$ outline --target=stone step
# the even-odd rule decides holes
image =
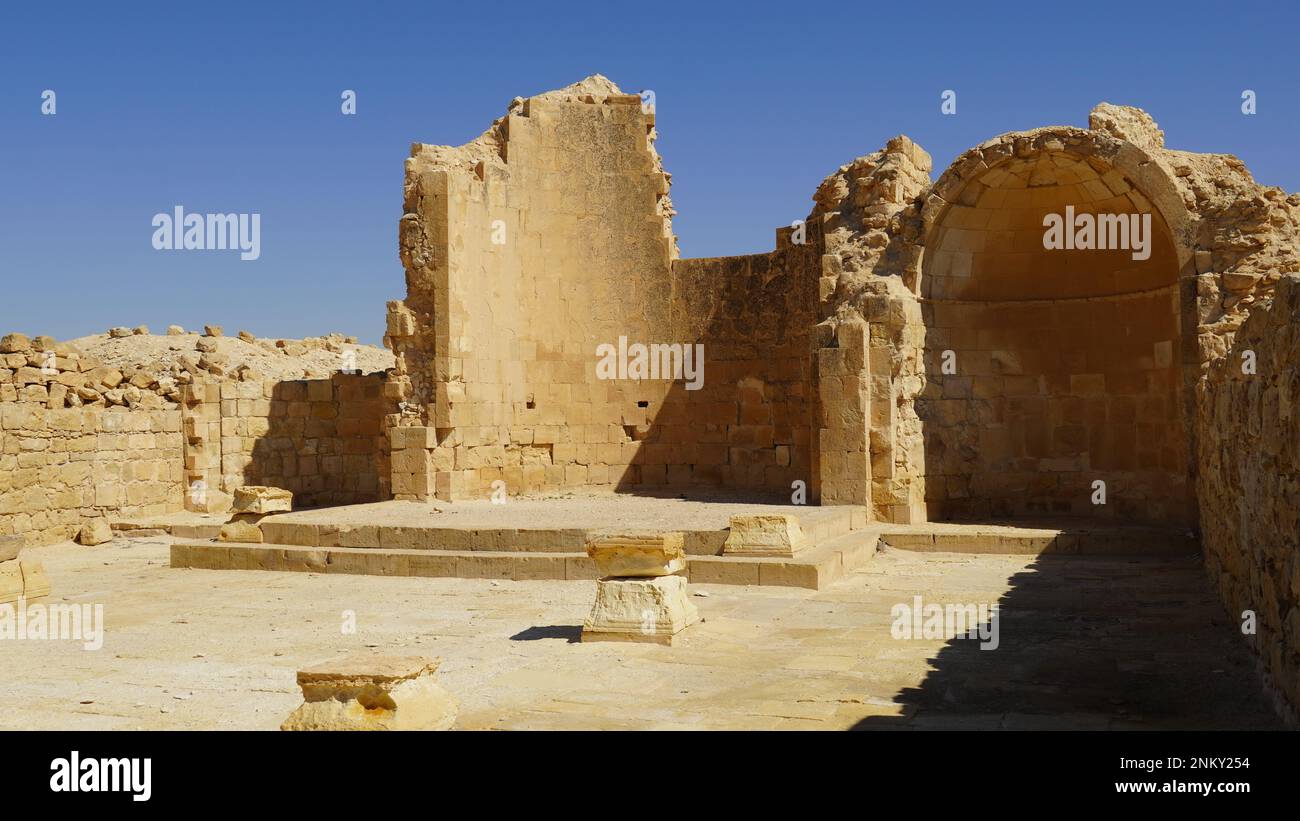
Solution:
[[[790,586],[817,590],[824,588],[870,560],[875,553],[879,536],[876,528],[848,532],[801,551],[793,558],[763,557],[711,556],[690,557],[688,566],[689,580],[694,583]]]
[[[177,542],[171,546],[171,567],[178,568],[289,571],[370,575],[470,578],[592,580],[598,578],[595,564],[584,552],[562,551],[408,549],[357,547],[314,547],[279,543]],[[789,586],[820,589],[869,559],[874,554],[877,538],[875,531],[852,531],[801,552],[795,558],[688,556],[687,573],[690,582],[702,583]]]
[[[978,554],[1057,555],[1185,555],[1199,552],[1199,542],[1191,533],[1151,527],[1132,526],[1029,527],[969,524],[926,523],[906,526],[887,525],[881,530],[880,537],[888,547],[921,552],[946,552]]]

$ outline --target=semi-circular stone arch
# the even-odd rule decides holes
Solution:
[[[1192,221],[1169,177],[1141,149],[1106,135],[1064,128],[1009,135],[966,153],[936,183],[923,211],[925,246],[919,290],[923,306],[928,387],[917,403],[925,444],[927,509],[932,519],[995,519],[1025,517],[1117,518],[1182,525],[1194,522],[1195,506],[1191,488],[1184,355],[1195,328],[1190,289],[1180,287],[1181,278],[1193,275]],[[1122,216],[1122,225],[1136,229],[1122,248],[1044,248],[1044,215]],[[1096,502],[1098,480],[1109,494],[1104,505]]]

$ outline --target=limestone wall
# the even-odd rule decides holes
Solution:
[[[1257,614],[1257,632],[1246,637],[1258,653],[1276,689],[1288,699],[1293,708],[1300,708],[1300,273],[1280,278],[1269,302],[1255,308],[1236,333],[1224,355],[1208,367],[1197,396],[1199,463],[1197,488],[1201,509],[1200,523],[1206,566],[1235,622],[1247,609]]]
[[[183,509],[181,410],[174,408],[83,407],[51,409],[37,402],[0,402],[0,535],[22,535],[31,544],[51,543],[73,538],[87,520],[100,517],[159,515]]]
[[[1181,367],[1175,356],[1179,348],[1179,290],[1171,286],[1142,293],[1105,297],[1005,302],[938,301],[927,304],[927,385],[916,404],[925,432],[927,501],[931,520],[962,520],[1064,515],[1192,526],[1195,519],[1188,460],[1187,419],[1183,412]],[[1106,504],[1094,504],[1093,482],[1105,481]],[[945,354],[953,372],[945,374]]]
[[[805,248],[731,259],[677,262],[668,179],[654,150],[654,115],[636,95],[625,95],[598,75],[568,88],[511,103],[509,113],[478,140],[458,148],[416,145],[408,162],[401,244],[408,284],[407,299],[390,305],[387,339],[399,362],[389,395],[397,405],[388,422],[393,447],[393,491],[397,498],[469,498],[485,496],[499,480],[511,494],[577,486],[617,488],[701,484],[777,488],[809,476],[811,467],[809,330],[813,320],[817,256]],[[685,380],[601,378],[598,346],[619,346],[621,338],[629,345],[704,345],[705,371],[702,390],[686,391]]]
[[[787,230],[774,253],[737,257],[678,260],[674,265],[674,336],[703,344],[706,364],[703,386],[694,392],[675,387],[652,416],[652,427],[637,460],[644,484],[707,485],[788,493],[796,479],[812,486],[815,400],[812,360],[812,330],[815,320],[819,252],[815,243],[790,244]]]
[[[293,491],[295,507],[353,504],[388,499],[389,472],[387,438],[383,429],[383,417],[389,405],[383,398],[385,374],[334,374],[331,378],[306,380],[204,381],[187,387],[184,406],[189,482],[204,482],[211,499],[194,499],[190,506],[199,509],[222,509],[229,493],[243,485],[268,485]]]

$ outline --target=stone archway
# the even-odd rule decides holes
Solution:
[[[1153,177],[1139,149],[1110,137],[1064,129],[1060,136],[1042,132],[998,143],[1000,156],[967,155],[937,182],[923,218],[928,229],[919,286],[925,324],[927,388],[917,402],[925,446],[926,500],[929,518],[940,520],[1061,517],[1112,518],[1183,526],[1195,522],[1186,360],[1196,331],[1192,293],[1179,285],[1190,269],[1189,221],[1180,201],[1171,208],[1168,181]],[[1044,218],[1051,213],[1093,222],[1092,247],[1044,248]],[[1095,230],[1101,216],[1115,217],[1102,224],[1101,242]]]

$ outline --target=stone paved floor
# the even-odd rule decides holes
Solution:
[[[1261,692],[1248,653],[1207,588],[1198,558],[1048,558],[886,552],[849,577],[824,591],[698,585],[695,601],[706,619],[673,647],[575,642],[595,588],[592,582],[519,582],[170,569],[166,537],[122,540],[95,549],[66,544],[31,550],[46,563],[58,601],[103,603],[108,635],[98,652],[67,641],[0,641],[0,728],[219,728],[273,729],[299,703],[294,671],[347,650],[442,656],[441,680],[462,703],[458,728],[720,728],[834,729],[1027,728],[1278,728]],[[926,603],[1001,601],[1000,649],[982,652],[972,640],[895,640],[890,635],[890,608],[920,593]],[[344,610],[356,611],[357,634],[341,633]]]

